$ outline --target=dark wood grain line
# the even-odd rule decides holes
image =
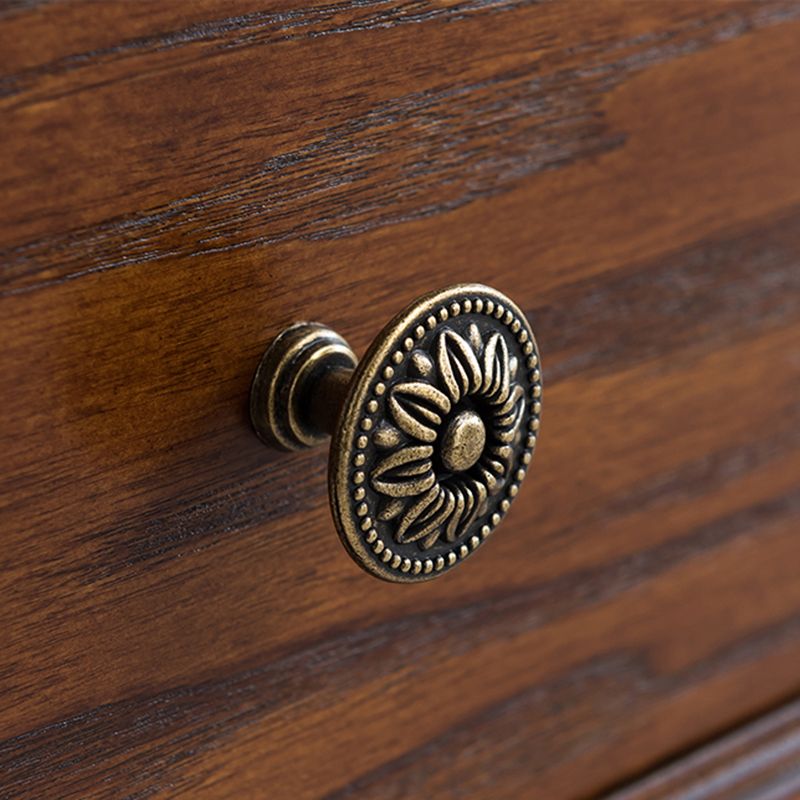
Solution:
[[[763,653],[800,638],[800,616],[795,615],[721,649],[681,670],[664,675],[658,672],[642,652],[621,652],[612,650],[564,673],[551,683],[531,687],[466,719],[435,738],[411,748],[399,758],[383,764],[336,791],[326,794],[324,800],[345,800],[352,798],[391,800],[428,796],[437,785],[435,765],[447,761],[449,774],[458,776],[457,792],[443,791],[442,797],[468,797],[485,789],[486,776],[492,774],[492,785],[498,785],[497,797],[519,797],[535,781],[537,772],[580,756],[585,745],[581,732],[591,727],[599,711],[608,716],[622,717],[669,700],[672,695],[703,683],[714,675],[744,663],[757,661]],[[600,707],[594,702],[587,702],[587,697],[599,698]]]
[[[11,779],[8,790],[23,787],[34,792],[64,773],[61,764],[70,764],[72,785],[61,786],[69,792],[92,782],[96,768],[86,751],[77,751],[78,742],[101,751],[107,764],[116,755],[103,740],[103,731],[109,727],[121,732],[119,747],[133,753],[131,763],[117,767],[130,791],[158,793],[170,785],[183,791],[191,788],[193,775],[182,775],[192,758],[225,743],[226,736],[232,736],[260,716],[274,712],[299,691],[278,673],[264,668],[235,675],[228,682],[176,689],[153,698],[130,701],[94,710],[0,744],[0,764]],[[454,748],[450,758],[465,750],[462,736],[477,734],[479,739],[499,724],[517,721],[517,713],[534,713],[558,728],[565,723],[553,718],[553,706],[582,710],[581,694],[591,690],[623,694],[625,681],[647,682],[647,667],[633,654],[608,654],[579,665],[552,680],[522,692],[460,724],[442,737],[442,742]],[[326,691],[349,688],[341,682],[342,668],[355,670],[354,678],[366,678],[359,668],[372,655],[379,671],[393,655],[393,649],[385,639],[376,650],[359,648],[356,641],[348,642],[345,650],[338,653],[339,670],[329,664],[330,653],[314,652],[320,672],[319,691],[330,678],[339,679]],[[406,765],[406,758],[384,764],[333,797],[356,796],[384,780],[390,792],[397,786],[399,770]],[[436,743],[411,747],[409,763],[424,758],[439,748]],[[279,663],[288,676],[303,668],[303,660],[292,659]],[[551,745],[541,755],[554,755]],[[269,701],[270,695],[279,698],[274,706]],[[425,795],[405,794],[403,798]],[[311,678],[303,669],[303,679]],[[105,797],[102,791],[92,797]]]
[[[751,800],[792,800],[800,795],[800,700],[795,700],[705,745],[696,751],[675,759],[648,775],[606,795],[606,800],[679,800],[686,797],[695,800],[728,800],[733,797]]]
[[[306,710],[366,679],[379,680],[414,655],[415,662],[443,646],[464,657],[487,641],[532,631],[566,615],[608,599],[703,554],[710,557],[715,549],[800,510],[800,492],[793,492],[689,532],[679,539],[603,566],[506,593],[497,593],[425,614],[403,613],[379,624],[326,635],[264,665],[229,672],[223,678],[98,707],[0,743],[0,770],[9,799],[23,787],[32,796],[48,796],[47,789],[58,775],[60,796],[107,796],[97,778],[111,776],[132,791],[160,791],[177,778],[181,768],[207,750],[217,747],[254,722],[302,699]],[[652,669],[643,654],[609,651],[565,670],[552,683],[535,686],[424,744],[410,750],[398,763],[382,766],[375,775],[364,776],[353,786],[343,787],[338,797],[371,790],[378,797],[423,796],[393,793],[433,772],[424,766],[425,760],[453,747],[466,735],[484,735],[494,725],[507,726],[536,718],[536,738],[549,735],[538,714],[530,717],[532,703],[563,734],[579,721],[562,712],[572,706],[582,715],[598,713],[585,699],[596,695],[591,684],[600,681],[606,689],[616,687],[603,713],[629,714],[632,700],[646,704],[702,681],[737,664],[759,660],[763,654],[800,637],[800,617],[795,613],[713,652],[701,662],[665,676]],[[507,747],[520,748],[520,738],[499,737]],[[575,725],[575,747],[581,747],[582,726]],[[530,735],[525,737],[525,751],[529,750]]]
[[[82,582],[88,583],[151,569],[190,551],[195,553],[223,537],[236,535],[260,525],[269,524],[296,514],[299,508],[309,511],[325,502],[327,495],[327,459],[323,456],[315,459],[303,458],[300,467],[292,468],[290,459],[253,472],[246,477],[192,499],[187,505],[184,498],[176,505],[173,498],[167,510],[156,508],[140,513],[111,528],[100,529],[79,537],[79,542],[95,546],[95,556],[91,563],[76,567]],[[296,474],[302,467],[303,481],[297,481]]]
[[[57,1],[58,0],[3,0],[0,3],[0,20],[7,20],[16,15],[32,11]]]
[[[23,95],[18,101],[7,106],[7,111],[15,110],[40,102],[57,100],[78,91],[85,91],[99,85],[91,80],[72,90],[59,92],[37,91],[43,79],[66,75],[77,70],[99,72],[106,64],[134,57],[144,59],[153,54],[198,44],[211,45],[219,54],[245,47],[273,45],[291,41],[366,32],[401,25],[416,25],[434,22],[457,22],[469,16],[501,12],[541,3],[546,0],[471,0],[445,5],[419,0],[346,0],[297,8],[287,7],[278,11],[257,11],[224,18],[208,20],[179,29],[142,37],[126,39],[112,46],[72,54],[0,77],[0,99]],[[136,71],[133,67],[123,79],[133,77]]]
[[[709,14],[710,19],[685,21],[650,37],[599,43],[578,67],[558,68],[543,74],[537,62],[476,81],[444,84],[432,89],[401,95],[331,126],[319,118],[311,126],[322,130],[318,137],[250,168],[243,176],[151,208],[83,228],[51,235],[0,251],[3,294],[25,292],[99,272],[175,257],[205,257],[295,240],[331,240],[438,215],[505,192],[526,178],[606,153],[625,145],[626,132],[610,129],[599,106],[605,94],[642,71],[737,38],[800,13],[800,5],[737,7]]]
[[[472,648],[497,635],[509,637],[544,626],[581,610],[609,600],[702,555],[706,556],[741,537],[758,535],[759,529],[796,516],[800,510],[800,488],[682,532],[680,536],[593,567],[569,572],[552,579],[481,597],[457,598],[458,604],[421,613],[398,610],[398,616],[382,620],[378,626],[352,627],[344,637],[349,638],[357,629],[359,641],[375,643],[389,640],[402,629],[424,638],[415,644],[409,643],[415,650],[422,641],[434,641],[439,635],[451,635],[460,642],[458,648]],[[303,645],[292,658],[317,662],[316,643]],[[341,644],[335,631],[328,631],[323,646],[336,650]]]
[[[219,255],[254,246],[265,246],[293,240],[334,239],[441,214],[500,193],[524,177],[620,147],[623,137],[610,132],[591,112],[601,96],[602,86],[589,87],[586,94],[576,95],[567,80],[558,88],[553,80],[537,81],[534,68],[528,71],[502,74],[486,81],[401,97],[325,131],[319,140],[270,159],[241,178],[134,215],[117,218],[89,228],[30,242],[0,253],[3,264],[2,296],[36,289],[96,273],[177,256],[190,257]],[[535,117],[530,110],[540,104]]]
[[[708,452],[702,458],[684,463],[679,467],[633,483],[623,492],[593,506],[577,517],[557,526],[539,525],[543,548],[550,542],[558,542],[558,547],[569,547],[570,543],[577,545],[589,526],[617,518],[622,518],[637,511],[650,510],[653,514],[678,502],[690,502],[710,495],[736,480],[755,473],[800,447],[800,402],[787,411],[777,431],[765,431],[748,445],[724,448]]]
[[[527,313],[535,323],[545,351],[548,387],[570,377],[628,368],[646,361],[700,348],[707,353],[715,347],[800,318],[800,206],[744,227],[718,233],[645,262],[619,266],[613,272],[563,285],[548,295],[546,305],[530,308]]]

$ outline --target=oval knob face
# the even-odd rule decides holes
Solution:
[[[361,566],[383,579],[405,582],[429,579],[443,573],[474,552],[493,532],[518,492],[536,446],[542,391],[538,349],[528,322],[516,305],[501,293],[485,286],[464,284],[421,297],[387,325],[356,368],[333,439],[329,475],[333,515],[342,541]]]

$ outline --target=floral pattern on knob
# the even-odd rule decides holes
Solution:
[[[485,342],[476,323],[472,322],[465,337],[446,327],[437,334],[432,357],[418,348],[411,353],[410,379],[396,384],[390,392],[387,405],[391,421],[385,422],[372,434],[376,445],[384,453],[369,476],[374,489],[386,498],[377,515],[382,522],[397,520],[394,536],[396,543],[418,542],[426,551],[442,538],[451,543],[460,538],[478,516],[486,511],[488,497],[495,495],[513,466],[514,447],[518,442],[524,407],[524,391],[516,379],[518,359],[510,355],[503,335],[490,332]]]
[[[387,325],[357,367],[333,441],[329,474],[333,513],[341,539],[353,557],[368,571],[387,580],[409,582],[434,578],[470,555],[492,534],[513,501],[526,474],[538,436],[542,390],[539,356],[533,334],[522,312],[499,291],[477,284],[460,284],[420,298]]]

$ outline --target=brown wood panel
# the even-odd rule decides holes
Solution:
[[[800,691],[800,490],[800,6],[793,2],[343,2],[314,6],[220,2],[100,4],[78,1],[10,4],[0,18],[0,375],[4,412],[0,419],[0,797],[422,797],[553,798],[586,796],[635,774]],[[361,573],[341,549],[327,512],[324,452],[282,455],[264,449],[245,419],[248,384],[264,345],[288,322],[308,317],[333,325],[360,351],[390,316],[418,293],[458,280],[485,281],[510,294],[533,319],[543,354],[546,412],[535,467],[495,541],[456,573],[426,586],[390,586]]]
[[[793,800],[800,795],[800,702],[795,701],[735,731],[631,785],[607,796],[607,800],[674,800],[689,798],[697,800]]]

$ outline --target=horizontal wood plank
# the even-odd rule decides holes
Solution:
[[[608,800],[674,800],[689,797],[699,800],[727,800],[732,797],[762,798],[772,800],[791,800],[800,794],[800,702],[796,701],[750,723],[672,764],[667,765],[632,785],[608,795]]]
[[[389,2],[354,0],[325,4],[224,2],[99,4],[75,1],[8,5],[0,18],[0,385],[5,413],[0,418],[0,797],[375,797],[565,798],[587,796],[635,775],[800,691],[800,542],[800,6],[793,2]],[[494,541],[455,573],[426,586],[389,586],[360,573],[340,548],[327,508],[325,452],[274,454],[256,440],[245,417],[249,381],[264,346],[285,324],[314,318],[336,327],[360,353],[385,322],[416,294],[463,279],[486,282],[510,294],[531,317],[544,358],[545,404],[541,442],[530,477]]]

